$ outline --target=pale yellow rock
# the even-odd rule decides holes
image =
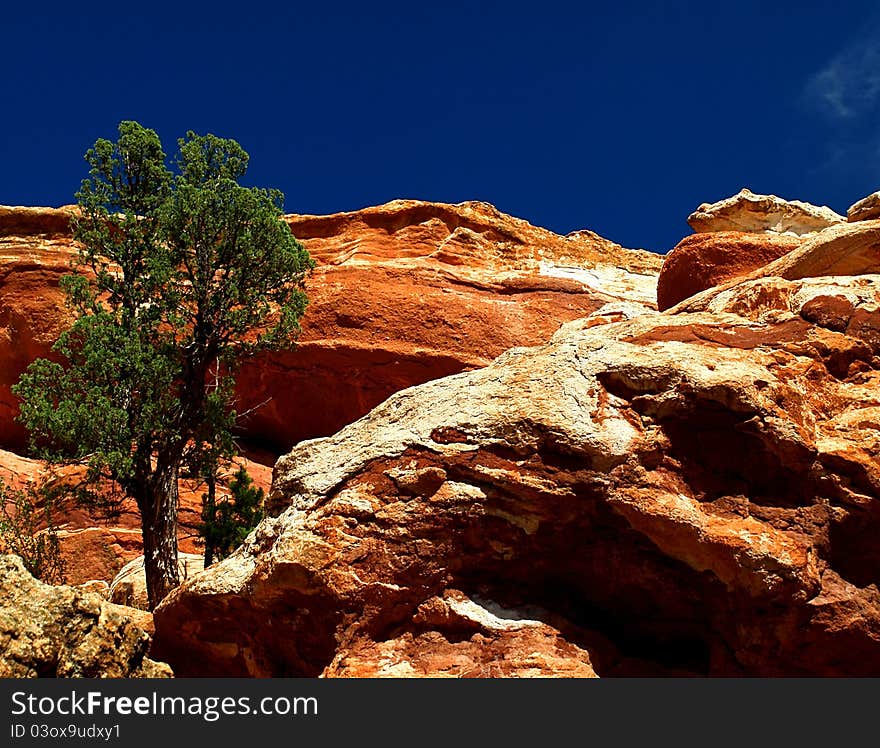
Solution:
[[[81,587],[51,586],[34,579],[25,569],[20,557],[12,555],[0,556],[0,677],[77,677],[100,678],[143,677],[153,678],[173,676],[167,665],[146,658],[151,639],[138,619],[138,613],[108,602],[99,595]]]
[[[114,603],[142,610],[149,610],[149,604],[144,567],[144,556],[139,556],[123,566],[110,584],[109,591],[109,599]],[[204,558],[201,554],[178,553],[178,571],[182,582],[204,568]]]
[[[788,233],[802,235],[822,230],[832,225],[844,222],[845,218],[826,206],[817,206],[796,200],[790,201],[771,195],[754,194],[749,189],[744,189],[735,195],[712,204],[706,203],[700,205],[694,213],[689,216],[688,223],[698,233],[725,231]]]
[[[853,222],[876,219],[880,218],[880,191],[871,194],[852,205],[847,212],[847,221]]]

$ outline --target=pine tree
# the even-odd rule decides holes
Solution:
[[[248,534],[265,516],[264,505],[265,495],[262,489],[254,485],[252,480],[244,467],[240,467],[229,484],[230,496],[217,502],[215,491],[216,481],[208,483],[209,492],[204,498],[202,515],[203,523],[200,527],[200,531],[205,540],[205,566],[227,557],[236,547],[242,543]]]
[[[147,585],[151,609],[178,583],[177,556],[178,478],[182,468],[201,463],[210,443],[218,460],[228,455],[235,415],[230,396],[237,361],[258,349],[292,347],[305,306],[304,279],[314,263],[283,220],[281,192],[239,185],[247,169],[248,155],[236,141],[190,132],[178,142],[178,154],[171,170],[157,133],[128,120],[119,125],[117,142],[99,139],[86,155],[91,170],[77,194],[80,216],[74,220],[74,236],[80,247],[73,272],[61,281],[76,320],[53,347],[61,362],[33,361],[13,391],[21,398],[21,420],[30,431],[33,448],[47,460],[85,460],[89,486],[110,478],[137,503],[141,518]]]

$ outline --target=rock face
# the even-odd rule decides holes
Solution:
[[[71,587],[54,587],[40,583],[28,574],[18,556],[0,556],[0,677],[77,677],[98,678],[137,677],[160,678],[173,676],[168,666],[145,657],[151,639],[144,630],[134,623],[126,608],[108,603],[95,593]]]
[[[669,255],[660,281],[661,313],[650,309],[657,259],[621,249],[587,232],[560,238],[474,202],[453,206],[407,201],[330,217],[291,216],[291,224],[320,262],[299,352],[251,362],[242,370],[241,410],[265,392],[274,398],[243,425],[250,436],[274,446],[331,430],[396,392],[334,435],[300,442],[275,465],[268,518],[230,558],[191,576],[156,609],[152,656],[167,661],[182,676],[476,677],[675,675],[750,676],[872,676],[880,668],[880,220],[845,221],[813,206],[745,193],[715,206],[702,206],[698,226],[710,227]],[[10,482],[28,474],[27,464],[10,458]],[[97,530],[88,516],[69,532]],[[340,387],[340,371],[352,372],[350,387]],[[34,246],[57,240],[47,230]]]
[[[847,212],[847,221],[852,222],[867,220],[872,220],[880,218],[880,192],[875,192],[870,195],[857,202],[850,207]]]
[[[482,666],[503,656],[511,674],[595,672],[600,675],[864,676],[880,673],[880,460],[880,274],[811,277],[807,271],[862,273],[872,263],[880,227],[865,223],[832,229],[759,271],[768,276],[729,282],[663,314],[605,310],[563,326],[546,345],[509,350],[487,367],[404,390],[332,437],[303,442],[276,464],[272,500],[278,516],[264,521],[233,556],[188,580],[157,609],[155,652],[184,675],[490,674]],[[546,665],[530,670],[535,652]]]
[[[238,412],[254,411],[241,421],[243,435],[280,453],[302,438],[327,435],[356,419],[399,389],[488,363],[507,348],[546,341],[560,323],[586,315],[609,301],[631,301],[653,306],[661,257],[647,252],[627,250],[586,230],[564,237],[504,214],[483,203],[444,204],[396,200],[384,206],[328,216],[288,216],[291,229],[320,263],[308,286],[310,299],[297,352],[268,354],[244,364],[239,375]],[[67,270],[74,251],[70,236],[64,232],[71,210],[0,208],[0,361],[0,448],[21,450],[26,436],[14,420],[18,407],[9,390],[31,359],[45,355],[69,319],[57,281]]]
[[[39,357],[49,357],[51,347],[70,319],[59,284],[60,277],[68,271],[73,254],[70,237],[56,234],[59,221],[68,221],[68,215],[62,211],[28,209],[24,214],[0,214],[0,362],[0,448],[22,448],[26,440],[25,430],[17,422],[18,404],[10,390],[30,362]],[[46,233],[23,233],[43,228]],[[11,235],[2,232],[13,230],[19,232]]]
[[[717,231],[712,233],[699,233],[686,237],[667,255],[658,278],[657,293],[657,308],[662,311],[699,292],[744,275],[769,263],[801,245],[801,238],[784,234],[769,233],[749,233],[737,231]]]
[[[723,231],[790,233],[796,235],[803,235],[824,229],[835,224],[844,222],[844,218],[826,206],[816,206],[799,201],[788,201],[773,195],[756,195],[746,188],[733,196],[712,204],[703,203],[688,219],[689,225],[698,233]]]
[[[244,437],[269,448],[267,463],[302,438],[331,434],[396,391],[421,382],[484,365],[509,347],[545,341],[562,322],[586,315],[609,301],[652,305],[661,258],[649,253],[624,249],[586,230],[565,238],[506,215],[483,203],[452,205],[397,200],[381,207],[327,216],[288,216],[294,234],[303,240],[320,265],[309,282],[310,302],[298,350],[269,354],[245,363],[239,374],[237,410],[251,413],[241,421]],[[76,253],[68,228],[73,209],[0,207],[0,428],[0,447],[22,451],[27,436],[15,419],[19,409],[10,389],[33,358],[51,356],[50,347],[70,320],[58,282]],[[139,517],[131,502],[123,502],[118,513],[109,517],[68,505],[57,518],[70,584],[96,579],[111,582],[122,567],[142,553]],[[182,552],[199,553],[200,488],[182,486],[179,545]],[[19,488],[42,470],[38,464],[0,450],[0,474]],[[271,471],[252,461],[247,466],[257,485],[268,490]]]
[[[351,648],[341,651],[323,673],[325,677],[566,677],[597,678],[587,651],[565,640],[561,633],[542,621],[524,619],[515,611],[506,610],[492,603],[471,599],[459,591],[446,591],[442,596],[430,598],[419,606],[413,620],[423,631],[408,631],[392,638],[376,642],[370,639],[358,639]]]
[[[296,352],[270,354],[244,365],[239,376],[240,411],[260,406],[244,425],[245,432],[281,451],[304,438],[332,434],[402,388],[487,364],[507,348],[545,341],[562,322],[581,317],[608,302],[621,300],[653,305],[660,258],[649,253],[624,249],[587,230],[563,237],[504,214],[485,203],[444,204],[399,200],[374,208],[327,216],[288,216],[291,228],[319,264],[309,283],[310,302]],[[285,393],[267,401],[267,393]]]

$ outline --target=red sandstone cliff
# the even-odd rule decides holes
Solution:
[[[875,539],[880,531],[880,227],[875,195],[853,207],[848,220],[813,206],[745,193],[696,211],[696,233],[667,258],[661,273],[660,312],[650,307],[658,258],[620,248],[587,232],[561,238],[475,203],[452,206],[403,202],[331,217],[289,217],[295,231],[319,260],[299,352],[247,365],[240,400],[273,398],[244,428],[251,437],[273,444],[298,440],[302,430],[327,436],[297,443],[275,466],[270,501],[273,513],[230,558],[188,579],[156,610],[152,657],[169,661],[178,675],[376,677],[384,676],[875,675],[880,671],[880,556]],[[44,234],[12,237],[19,287],[48,264],[34,260],[47,245],[69,253],[69,238]],[[8,338],[45,342],[52,338],[52,313],[33,328],[15,303],[6,303]],[[30,462],[9,455],[14,481],[27,478]],[[339,397],[306,393],[312,377]],[[117,534],[88,547],[122,546]],[[93,517],[72,521],[93,532]],[[357,421],[375,400],[399,389]]]
[[[248,466],[258,485],[268,490],[273,457],[302,439],[328,435],[358,418],[396,391],[436,378],[485,365],[508,348],[543,342],[564,322],[592,312],[604,304],[620,300],[652,305],[661,258],[646,252],[627,250],[586,230],[565,238],[504,214],[484,203],[450,205],[412,201],[395,201],[383,206],[328,216],[288,216],[289,225],[319,263],[308,283],[309,305],[297,351],[272,353],[245,363],[238,376],[237,410],[253,412],[241,422],[243,436],[274,451],[258,452]],[[0,420],[0,448],[23,451],[27,435],[15,421],[18,406],[10,389],[31,360],[45,355],[70,318],[58,282],[76,252],[68,228],[72,208],[0,208]],[[59,519],[69,579],[76,584],[91,579],[111,580],[122,565],[141,553],[139,522],[135,508],[125,502],[119,514],[108,519],[68,506]],[[183,552],[196,552],[201,488],[182,486],[180,547]],[[0,451],[0,473],[19,485],[40,471],[40,465]]]
[[[562,326],[547,344],[507,351],[488,367],[402,391],[331,437],[301,443],[275,465],[272,498],[277,517],[265,521],[233,556],[182,585],[157,610],[155,652],[183,674],[371,676],[630,675],[876,675],[880,670],[880,554],[876,553],[880,515],[880,220],[827,221],[824,211],[746,196],[719,204],[720,227],[689,259],[708,271],[665,313],[635,309],[614,318],[600,312]],[[742,235],[780,226],[794,239],[772,240],[785,251],[761,255],[765,242],[731,242],[731,221]],[[669,258],[662,273],[687,273],[688,263]]]
[[[237,395],[239,412],[254,411],[242,424],[243,434],[280,451],[303,439],[331,434],[400,389],[446,375],[485,365],[507,348],[545,341],[561,323],[588,314],[610,301],[624,300],[653,305],[661,258],[645,251],[627,250],[586,230],[565,238],[502,213],[484,203],[443,204],[401,200],[355,212],[323,216],[288,216],[290,227],[319,264],[308,284],[309,302],[297,351],[268,354],[242,366]],[[30,361],[47,353],[69,318],[57,281],[67,270],[75,248],[66,227],[71,209],[0,208],[0,362],[0,448],[22,449],[26,436],[15,420],[17,405],[9,389]]]
[[[624,675],[876,675],[880,670],[880,555],[876,541],[880,521],[880,274],[880,220],[829,228],[751,276],[701,293],[667,313],[648,311],[617,322],[589,317],[563,325],[547,344],[508,351],[486,368],[407,389],[331,437],[301,443],[275,465],[272,499],[278,518],[266,520],[236,553],[182,585],[156,610],[154,653],[181,674],[373,676]]]

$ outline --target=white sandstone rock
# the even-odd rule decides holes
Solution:
[[[689,216],[688,223],[697,233],[708,233],[720,231],[767,232],[802,235],[822,230],[832,225],[844,222],[845,218],[826,206],[817,206],[799,201],[788,201],[773,195],[758,195],[744,188],[736,195],[711,204],[701,204],[694,213]]]
[[[853,204],[847,211],[847,222],[855,222],[880,218],[880,191],[873,193]]]

